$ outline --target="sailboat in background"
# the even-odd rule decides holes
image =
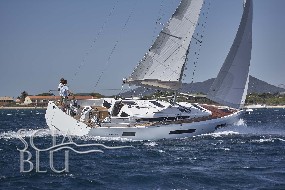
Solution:
[[[47,124],[51,130],[80,136],[87,135],[106,137],[119,137],[140,140],[149,140],[165,138],[178,138],[189,137],[201,134],[214,132],[217,128],[231,124],[238,120],[240,116],[244,111],[242,109],[247,91],[247,88],[252,45],[252,27],[253,9],[252,0],[247,0],[244,4],[244,8],[242,18],[235,39],[226,59],[207,97],[212,100],[224,105],[223,107],[195,104],[191,104],[186,102],[169,102],[157,100],[137,100],[131,99],[123,100],[119,100],[108,98],[78,101],[77,105],[71,105],[67,111],[62,111],[53,101],[49,102],[45,117]],[[187,56],[189,52],[191,41],[197,41],[194,35],[204,0],[182,0],[180,4],[153,44],[128,79],[123,82],[133,85],[143,86],[158,89],[162,89],[177,92],[181,86],[183,73],[187,60]]]

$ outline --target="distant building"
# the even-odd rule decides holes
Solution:
[[[16,104],[20,104],[21,102],[22,101],[18,98],[15,100]]]
[[[0,106],[4,106],[14,102],[14,99],[12,97],[8,97],[4,96],[6,97],[0,97]]]
[[[60,96],[27,96],[23,104],[25,105],[41,107],[45,107],[47,106],[49,101],[59,101],[61,99]],[[75,96],[76,101],[77,100],[81,100],[92,99],[95,97],[89,96]],[[72,99],[72,97],[68,98],[71,99]]]
[[[60,96],[27,96],[24,101],[23,104],[26,105],[42,107],[47,106],[48,102],[51,101],[55,101],[60,100]]]

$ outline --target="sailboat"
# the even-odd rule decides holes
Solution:
[[[154,100],[128,99],[119,99],[107,98],[84,100],[78,100],[77,105],[71,105],[68,109],[64,111],[54,102],[50,101],[48,105],[45,117],[47,124],[52,131],[64,133],[79,136],[87,135],[103,137],[108,137],[125,138],[137,140],[148,140],[190,137],[213,132],[219,128],[236,122],[244,112],[243,107],[247,91],[252,44],[252,29],[253,7],[252,0],[246,0],[244,3],[243,12],[239,27],[232,45],[223,65],[208,94],[206,97],[224,106],[203,105],[195,103],[179,102],[176,101],[170,102],[153,99]],[[129,77],[123,81],[131,85],[143,86],[150,88],[167,90],[176,92],[181,88],[182,78],[188,55],[191,42],[197,40],[194,35],[204,0],[181,0],[179,5],[169,21],[168,21],[151,47]]]

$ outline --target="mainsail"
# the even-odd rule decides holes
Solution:
[[[181,86],[181,79],[186,61],[191,39],[194,33],[198,20],[201,8],[202,8],[203,0],[182,0],[180,4],[165,27],[162,30],[154,43],[135,69],[129,78],[124,82],[131,84],[150,87],[158,89],[165,89],[178,90]]]
[[[235,108],[239,108],[243,106],[247,92],[249,73],[249,69],[251,57],[252,41],[252,29],[253,9],[253,5],[252,0],[247,0],[244,5],[244,9],[242,17],[237,34],[231,48],[223,65],[208,94],[207,97],[208,98],[223,105],[226,105]]]

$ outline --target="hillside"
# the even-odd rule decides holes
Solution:
[[[252,76],[250,76],[249,80],[249,84],[248,93],[258,93],[256,94],[268,93],[272,94],[280,92],[285,92],[284,88],[277,87],[266,82],[256,78]],[[179,92],[188,93],[200,93],[207,94],[211,86],[214,81],[214,78],[207,80],[203,82],[198,82],[191,84],[187,83],[183,83],[182,88]],[[143,88],[144,87],[138,87],[133,91],[129,91],[122,93],[121,94],[122,97],[126,97],[137,96],[143,95],[143,96],[152,94],[156,91],[155,90]]]

